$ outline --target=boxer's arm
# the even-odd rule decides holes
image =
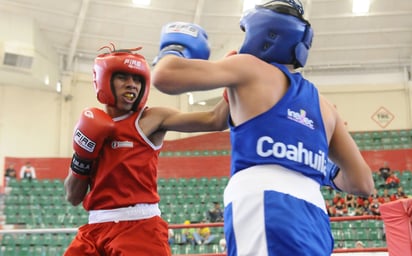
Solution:
[[[74,176],[73,172],[70,170],[64,182],[64,187],[66,192],[65,196],[66,200],[72,204],[74,206],[76,206],[82,202],[84,198],[87,193],[89,186],[89,180],[87,179],[78,179],[80,178]]]
[[[253,56],[248,54],[237,54],[237,51],[231,50],[222,60],[216,61],[210,61],[206,58],[209,54],[209,49],[207,46],[207,37],[195,37],[177,32],[168,34],[162,31],[159,57],[152,71],[152,84],[160,91],[167,94],[179,94],[190,91],[199,91],[215,89],[225,87],[237,87],[247,83],[259,79],[258,74],[267,67],[267,63],[265,63]],[[170,44],[184,46],[186,52],[183,52],[180,48],[166,47]],[[169,38],[173,35],[173,39]]]
[[[83,111],[75,128],[73,136],[73,145],[74,153],[71,162],[69,173],[66,178],[64,186],[66,193],[66,200],[73,205],[78,205],[83,199],[87,192],[89,185],[91,172],[94,168],[93,165],[100,152],[105,140],[112,135],[114,127],[114,123],[111,117],[101,110],[96,108],[88,108]]]
[[[229,108],[229,104],[222,98],[215,106],[214,108],[209,111],[195,112],[188,112],[184,113],[177,110],[178,109],[164,108],[151,108],[147,110],[152,112],[151,118],[156,120],[152,120],[152,123],[159,123],[157,130],[187,132],[196,132],[219,131],[225,130],[228,126]]]
[[[367,196],[373,193],[374,183],[371,170],[367,163],[364,159],[355,142],[345,127],[344,122],[336,111],[335,109],[336,121],[329,147],[329,157],[340,169],[339,174],[334,179],[334,184],[344,192],[356,195]]]

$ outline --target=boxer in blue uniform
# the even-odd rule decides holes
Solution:
[[[314,33],[309,22],[303,18],[303,7],[299,1],[289,0],[274,0],[250,10],[241,17],[240,26],[245,33],[245,39],[238,52],[231,52],[228,57],[217,61],[208,61],[207,33],[198,25],[177,23],[166,25],[162,31],[159,55],[154,62],[153,83],[160,91],[170,94],[225,88],[224,95],[230,105],[230,129],[232,149],[230,179],[224,193],[225,210],[224,214],[225,232],[227,243],[227,256],[293,256],[298,255],[318,256],[331,255],[334,246],[324,200],[320,191],[321,186],[327,185],[345,192],[365,196],[371,195],[374,187],[371,171],[347,130],[342,119],[332,104],[320,95],[316,87],[295,70],[305,66]]]

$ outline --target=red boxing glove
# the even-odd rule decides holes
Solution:
[[[92,169],[92,163],[97,157],[106,139],[112,135],[114,128],[114,123],[111,117],[102,110],[95,108],[88,108],[84,110],[75,128],[73,139],[73,145],[74,153],[71,164],[71,169],[74,173],[84,177],[85,179],[89,175]]]

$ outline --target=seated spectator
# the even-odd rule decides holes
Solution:
[[[355,196],[352,194],[346,194],[345,199],[346,206],[349,208],[356,208],[356,203]]]
[[[169,228],[168,231],[168,239],[169,245],[171,245],[175,243],[174,233],[173,229]]]
[[[381,203],[379,202],[378,198],[374,198],[370,204],[369,206],[369,210],[372,215],[376,216],[380,216],[381,214],[379,208]]]
[[[30,179],[28,180],[36,179],[36,173],[35,169],[28,160],[21,168],[20,171],[20,178],[23,179]]]
[[[346,248],[344,242],[342,241],[338,241],[337,244],[337,248],[341,249],[345,249]]]
[[[344,216],[346,216],[348,212],[348,210],[345,203],[344,205],[341,200],[337,201],[336,205],[335,206],[335,216],[339,217]]]
[[[226,241],[224,237],[222,237],[219,241],[219,248],[220,252],[225,253],[226,251]]]
[[[17,173],[16,171],[13,163],[12,163],[6,168],[5,173],[4,175],[6,180],[6,185],[7,185],[9,180],[12,179],[16,179],[17,177]]]
[[[355,211],[357,204],[357,202],[355,196],[352,194],[346,194],[345,199],[345,201],[347,209],[347,215],[349,216],[353,216],[355,215]]]
[[[368,200],[368,198],[360,196],[359,195],[356,199],[356,203],[357,207],[359,206],[363,206],[365,200]]]
[[[375,188],[373,193],[370,195],[368,199],[371,204],[373,200],[376,199],[380,202],[382,203],[383,199],[382,198],[379,194],[377,189]]]
[[[408,197],[404,191],[403,192],[403,188],[404,187],[400,186],[397,188],[397,192],[394,194],[395,200],[406,198],[408,198]]]
[[[363,216],[365,211],[363,206],[362,205],[358,205],[355,210],[355,216]]]
[[[194,236],[195,230],[194,228],[184,228],[180,231],[182,232],[181,241],[182,244],[190,244],[195,245],[195,240]],[[184,225],[189,225],[192,223],[188,220],[187,219],[184,223]]]
[[[381,203],[386,203],[392,201],[393,201],[393,197],[389,194],[389,190],[385,188],[383,191],[383,193],[381,197]]]
[[[382,181],[386,181],[386,180],[389,176],[391,172],[391,170],[389,166],[388,162],[384,162],[382,167],[379,168],[380,177],[384,180]]]
[[[365,246],[363,242],[361,241],[357,241],[355,244],[355,248],[365,248]]]
[[[203,244],[209,244],[214,241],[214,240],[216,237],[216,235],[212,234],[210,228],[208,227],[201,227],[203,228],[199,228],[193,233],[195,241],[198,245]],[[206,220],[202,220],[201,223],[206,223]]]
[[[394,173],[391,173],[388,177],[385,182],[386,188],[390,189],[391,188],[397,188],[399,186],[400,180]]]
[[[369,200],[365,199],[362,204],[358,204],[357,208],[355,210],[355,214],[356,216],[371,215],[370,209],[369,208],[369,204],[370,206]]]
[[[336,191],[335,195],[332,200],[333,204],[336,205],[339,200],[342,204],[345,204],[345,199],[342,195],[341,192],[337,191]]]
[[[336,212],[335,208],[335,204],[334,206],[333,204],[328,201],[330,200],[325,200],[325,203],[329,218],[330,217],[331,217],[335,216]]]
[[[214,207],[207,212],[207,217],[209,222],[223,222],[223,210],[222,210],[219,202],[213,202]]]

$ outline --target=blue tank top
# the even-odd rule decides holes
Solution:
[[[277,64],[272,64],[277,67],[288,77],[290,84],[288,89],[284,96],[269,110],[245,122],[238,126],[233,126],[229,121],[232,148],[231,167],[231,176],[240,171],[249,167],[257,165],[276,164],[301,173],[321,183],[325,173],[328,150],[328,144],[320,109],[318,90],[312,83],[302,77],[300,73],[290,73],[285,66]]]

